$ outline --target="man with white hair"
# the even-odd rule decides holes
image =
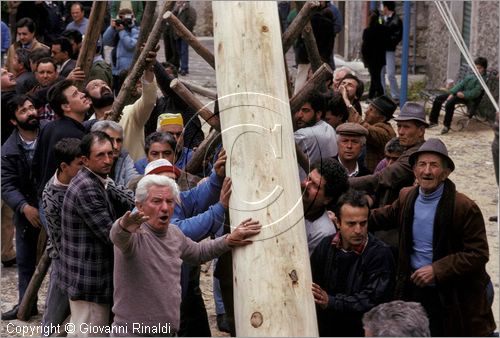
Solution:
[[[114,223],[111,230],[110,237],[114,245],[114,312],[113,334],[126,336],[163,335],[175,335],[179,328],[181,294],[180,279],[182,259],[196,264],[216,257],[236,246],[241,246],[253,243],[246,238],[259,234],[261,226],[258,221],[246,218],[232,233],[212,241],[194,242],[184,235],[180,229],[170,222],[176,203],[179,203],[179,190],[176,183],[170,178],[157,175],[148,175],[139,182],[136,192],[136,205],[139,212],[132,214],[128,212]],[[142,323],[139,325],[131,325],[131,323]]]

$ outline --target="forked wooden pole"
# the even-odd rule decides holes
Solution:
[[[163,18],[166,19],[169,24],[173,26],[180,38],[184,39],[205,61],[213,68],[215,67],[214,55],[205,47],[198,40],[182,23],[172,12],[168,11],[164,14]]]
[[[146,58],[149,52],[155,49],[159,41],[165,26],[163,17],[163,13],[171,6],[171,1],[165,2],[149,36],[145,46],[141,52],[136,63],[133,66],[123,84],[117,97],[116,97],[112,107],[112,111],[109,115],[107,119],[112,120],[117,122],[120,121],[123,109],[127,96],[129,95],[132,88],[136,84],[143,72],[146,65]],[[138,45],[136,48],[140,48]]]
[[[322,64],[323,62],[321,59],[316,41],[311,24],[307,23],[302,33],[302,37],[304,42],[311,66],[313,72],[316,72]]]
[[[221,133],[213,129],[209,134],[196,149],[192,157],[185,167],[185,170],[190,173],[195,175],[201,171],[203,163],[209,153],[210,154],[221,142]]]
[[[220,131],[220,121],[219,116],[211,112],[201,101],[197,99],[195,95],[188,90],[177,78],[171,81],[170,86],[184,101],[187,104],[198,113],[201,118],[218,131]]]
[[[309,94],[313,91],[320,91],[322,92],[326,90],[326,81],[333,76],[333,72],[328,64],[324,63],[321,66],[305,84],[300,91],[295,94],[290,100],[290,108],[292,113],[298,110],[303,105]]]
[[[319,1],[307,1],[284,33],[282,35],[282,39],[283,53],[286,54],[286,53],[296,39],[301,33],[306,24],[308,23],[312,14],[313,9],[319,6]]]

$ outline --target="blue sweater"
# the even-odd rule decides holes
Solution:
[[[412,233],[413,231],[413,251],[411,255],[411,267],[415,270],[432,263],[433,259],[433,239],[434,221],[437,207],[443,193],[444,188],[444,184],[441,184],[432,194],[425,195],[420,188],[419,194],[415,202],[415,207]]]

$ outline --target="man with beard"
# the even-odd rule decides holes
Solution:
[[[57,285],[68,293],[71,315],[69,322],[73,323],[78,328],[74,336],[83,336],[81,329],[83,323],[91,323],[96,326],[105,326],[109,324],[110,305],[112,301],[113,285],[112,281],[113,273],[113,246],[109,237],[111,226],[118,217],[116,210],[130,210],[134,207],[131,191],[129,201],[117,206],[118,200],[112,198],[108,192],[108,186],[112,184],[108,176],[111,171],[113,163],[113,146],[112,141],[107,134],[98,131],[85,135],[82,139],[80,146],[84,166],[71,181],[67,189],[62,207],[60,266],[60,272],[57,278]]]
[[[18,275],[18,287],[19,295],[18,304],[11,310],[2,314],[2,320],[9,320],[16,319],[20,303],[23,297],[36,266],[37,245],[41,222],[39,216],[35,185],[32,179],[31,164],[35,150],[40,125],[35,107],[29,97],[21,95],[13,98],[8,105],[8,111],[11,123],[16,127],[2,147],[1,171],[2,185],[2,199],[14,212],[14,223],[16,227],[16,244]],[[36,303],[28,313],[30,315],[37,315]]]
[[[299,110],[295,112],[293,118],[296,130],[294,134],[295,143],[309,159],[309,163],[313,163],[321,159],[333,157],[337,155],[336,135],[334,128],[320,118],[325,112],[324,99],[318,94],[310,94],[307,98],[305,102]],[[301,168],[299,168],[300,179],[303,180],[308,174]]]
[[[336,233],[336,229],[329,217],[328,210],[335,206],[340,195],[341,195],[349,189],[348,177],[345,169],[333,158],[327,158],[314,163],[308,176],[302,183],[302,187],[303,193],[302,198],[309,252],[311,254],[324,237],[331,235]]]
[[[155,62],[156,53],[151,51],[146,59],[146,67],[142,78],[138,85],[138,91],[141,92],[141,97],[134,103],[123,108],[123,113],[119,123],[123,128],[124,137],[123,141],[123,145],[128,151],[133,160],[136,161],[144,156],[144,144],[145,140],[144,127],[150,116],[156,102],[156,97],[157,87],[154,74],[152,68]],[[107,113],[112,109],[112,105],[114,101],[114,95],[110,87],[102,80],[92,80],[87,85],[85,90],[92,102],[95,114],[95,119],[99,120],[104,119]]]

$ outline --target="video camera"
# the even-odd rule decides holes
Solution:
[[[133,25],[133,17],[131,14],[127,14],[122,17],[124,18],[119,18],[115,20],[115,24],[118,25],[122,25],[127,28],[131,28]]]

